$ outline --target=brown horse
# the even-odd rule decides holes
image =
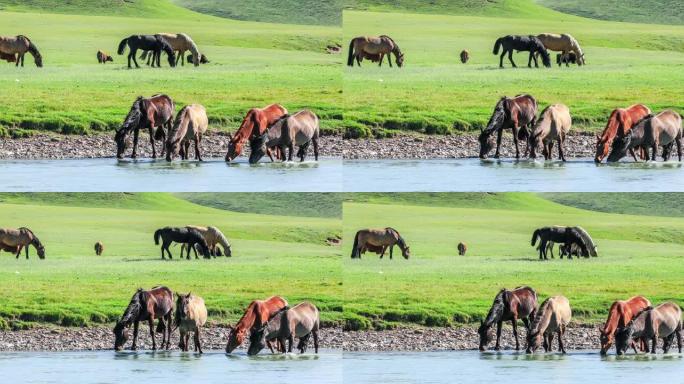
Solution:
[[[470,57],[470,55],[468,51],[466,50],[462,50],[460,54],[460,59],[463,64],[465,64],[469,61]]]
[[[189,158],[189,149],[190,141],[193,141],[195,146],[195,156],[197,160],[202,161],[200,146],[202,135],[207,131],[208,125],[208,118],[205,107],[199,104],[192,104],[183,107],[177,115],[174,123],[167,136],[166,147],[166,160],[170,162],[181,152],[182,159],[185,160]]]
[[[104,250],[104,247],[102,243],[98,241],[98,242],[95,243],[94,249],[96,253],[97,256],[101,256]]]
[[[551,351],[554,331],[558,334],[559,349],[564,355],[566,352],[563,337],[572,315],[571,307],[567,298],[559,295],[551,297],[545,300],[537,311],[528,333],[526,353],[534,353],[542,344],[542,338],[545,352]]]
[[[494,158],[499,158],[503,130],[508,129],[512,129],[514,142],[516,150],[516,159],[520,158],[518,143],[519,140],[527,140],[529,135],[528,126],[530,129],[535,125],[537,110],[537,101],[530,95],[525,94],[519,95],[514,98],[502,97],[497,103],[486,127],[481,133],[478,139],[480,143],[480,151],[479,158],[486,159],[489,153],[494,146],[493,139],[493,133],[497,132],[496,150]]]
[[[25,227],[21,227],[17,229],[9,228],[0,228],[0,249],[10,252],[16,252],[16,257],[18,260],[22,248],[25,248],[26,259],[29,259],[29,245],[33,245],[40,259],[45,259],[45,248],[40,241],[31,230]]]
[[[248,332],[252,332],[264,326],[272,316],[282,309],[288,306],[287,300],[279,296],[274,296],[264,300],[256,300],[250,303],[242,317],[235,326],[229,327],[228,341],[226,347],[226,353],[230,353],[236,348],[244,342]],[[269,343],[269,349],[273,350]]]
[[[465,256],[467,251],[467,247],[465,243],[460,242],[458,245],[458,252],[459,256]]]
[[[179,346],[181,350],[187,352],[189,349],[189,335],[191,331],[194,335],[194,351],[202,354],[200,331],[201,327],[207,322],[207,310],[204,301],[201,297],[189,293],[187,294],[177,294],[175,317],[175,324],[180,330],[180,337]]]
[[[495,350],[500,350],[500,341],[502,325],[504,321],[511,321],[516,344],[516,350],[520,350],[517,328],[517,323],[518,319],[522,320],[529,334],[530,322],[534,317],[537,304],[537,294],[533,289],[527,286],[521,286],[511,290],[503,289],[496,295],[493,303],[484,321],[481,321],[478,331],[480,338],[479,347],[480,351],[485,351],[488,344],[491,340],[490,330],[495,322],[497,325]]]
[[[636,104],[624,109],[619,108],[612,111],[608,122],[602,134],[596,136],[597,142],[596,147],[595,162],[599,163],[608,155],[615,138],[622,138],[630,131],[633,125],[644,117],[650,114],[651,110],[643,104]],[[631,153],[636,159],[636,157],[632,148]]]
[[[601,354],[605,355],[614,342],[615,334],[616,330],[621,327],[625,327],[633,318],[638,313],[644,309],[651,306],[651,304],[649,300],[642,296],[635,296],[625,301],[621,300],[615,301],[611,306],[608,317],[603,327],[600,331]]]
[[[320,132],[318,115],[309,110],[303,110],[291,115],[285,115],[270,126],[265,134],[252,140],[250,144],[252,150],[249,159],[249,164],[256,164],[264,155],[268,154],[268,148],[278,148],[282,159],[285,160],[286,149],[290,150],[286,159],[291,162],[293,159],[295,144],[299,147],[297,155],[302,163],[305,159],[308,146],[312,143],[314,151],[314,158],[318,162],[319,152],[319,143],[318,143]]]
[[[404,55],[393,39],[386,35],[382,35],[377,37],[371,37],[363,36],[354,38],[350,41],[347,65],[353,68],[354,64],[354,59],[356,59],[357,65],[360,66],[361,60],[364,58],[379,56],[379,66],[381,66],[385,55],[387,56],[390,68],[392,64],[390,53],[394,54],[398,67],[403,67]]]
[[[245,142],[258,137],[264,134],[270,125],[271,125],[288,113],[287,109],[278,104],[272,104],[263,108],[253,108],[248,111],[240,127],[230,139],[228,146],[228,150],[225,159],[228,162],[233,160],[241,154]]]
[[[653,342],[649,351],[654,355],[656,352],[658,338],[664,339],[663,348],[664,353],[667,353],[672,343],[675,336],[677,337],[678,349],[680,354],[682,351],[682,339],[681,335],[682,327],[682,312],[679,306],[672,302],[666,302],[654,308],[647,307],[633,317],[631,321],[624,327],[618,328],[615,335],[615,342],[618,355],[623,355],[631,346],[638,354],[635,341],[640,339]]]
[[[388,227],[383,229],[363,229],[358,231],[355,235],[351,258],[361,258],[362,254],[369,250],[373,251],[377,253],[377,249],[382,249],[379,259],[382,259],[387,248],[390,248],[390,259],[392,259],[394,245],[398,245],[402,252],[404,258],[409,260],[410,254],[410,250],[406,243],[399,233],[393,228]]]
[[[542,152],[545,160],[552,160],[552,154],[553,142],[557,141],[558,144],[559,156],[562,161],[566,161],[563,146],[566,137],[571,128],[572,121],[569,108],[563,104],[553,104],[543,110],[533,129],[529,139],[530,155],[531,158],[536,158],[536,151],[537,147],[542,146],[543,148]]]
[[[161,140],[163,144],[166,135],[164,128],[170,130],[172,126],[175,107],[173,100],[168,96],[164,94],[159,94],[148,98],[138,97],[134,102],[120,129],[116,131],[115,137],[115,141],[117,145],[117,158],[121,159],[128,146],[127,136],[133,131],[134,136],[132,158],[136,158],[139,130],[147,128],[149,132],[153,155],[156,159],[155,139]],[[161,155],[164,156],[164,145],[162,145],[162,150]]]
[[[16,55],[12,54],[8,54],[6,53],[0,52],[0,59],[11,63],[15,63],[16,61]]]
[[[250,336],[250,345],[248,351],[248,355],[256,355],[266,346],[269,341],[278,340],[281,352],[285,352],[286,341],[289,341],[288,352],[292,352],[292,348],[294,341],[294,337],[299,338],[298,348],[301,354],[305,352],[309,337],[313,334],[315,353],[318,353],[319,345],[319,339],[320,317],[318,308],[311,303],[305,301],[291,308],[285,308],[272,317],[265,326],[252,332]]]
[[[157,349],[155,337],[155,332],[154,323],[155,319],[159,319],[156,330],[157,333],[162,333],[162,341],[161,348],[170,349],[171,326],[173,307],[173,294],[171,290],[164,286],[157,286],[148,291],[139,288],[131,299],[129,304],[121,318],[117,323],[113,331],[115,338],[114,349],[119,352],[125,344],[128,338],[128,331],[131,325],[134,326],[132,350],[137,350],[137,342],[139,322],[144,321],[148,321],[150,333],[152,340],[153,350]]]
[[[100,50],[97,53],[97,57],[98,63],[104,64],[107,62],[113,62],[113,58],[105,52],[104,52]]]
[[[663,146],[663,157],[666,161],[669,157],[669,149],[676,142],[679,162],[682,160],[682,118],[678,113],[671,110],[666,110],[656,115],[647,115],[636,123],[628,133],[621,138],[617,138],[613,141],[612,150],[608,157],[607,161],[611,162],[618,161],[627,154],[630,149],[633,154],[633,149],[638,148],[642,149],[647,160],[649,157],[649,148],[653,150],[650,156],[651,161],[656,161],[657,151],[658,147]],[[634,160],[639,162],[635,155]]]
[[[37,67],[43,67],[42,57],[34,43],[27,37],[23,35],[19,35],[17,36],[0,36],[0,52],[4,54],[2,58],[7,61],[9,61],[9,55],[16,57],[10,62],[16,62],[15,66],[24,66],[24,57],[27,51],[34,57],[34,61]]]

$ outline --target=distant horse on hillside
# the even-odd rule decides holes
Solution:
[[[168,96],[164,94],[159,94],[148,98],[138,97],[134,102],[120,129],[116,131],[115,137],[115,141],[117,145],[117,158],[121,159],[128,146],[128,136],[132,131],[134,135],[132,158],[136,158],[139,132],[140,129],[148,128],[152,148],[153,158],[156,158],[155,138],[163,143],[166,136],[164,129],[170,130],[172,126],[175,107],[173,100]],[[165,147],[163,144],[161,154],[164,155]]]
[[[183,66],[185,62],[185,52],[190,51],[194,57],[198,57],[206,59],[206,56],[202,55],[194,42],[187,34],[183,33],[174,34],[170,33],[159,33],[154,35],[164,39],[171,47],[176,55],[175,66],[180,61]],[[145,60],[150,51],[145,51],[140,58]],[[196,62],[188,60],[191,63],[198,67],[202,60]]]
[[[34,58],[35,65],[39,68],[43,66],[42,56],[33,42],[27,37],[23,35],[19,35],[15,36],[0,36],[0,53],[2,53],[1,58],[9,62],[15,62],[17,67],[21,64],[22,68],[24,65],[24,57],[26,52],[30,53]],[[10,60],[10,56],[15,59]]]
[[[103,253],[104,249],[104,245],[100,242],[99,241],[95,243],[94,248],[95,252],[97,256],[101,256]]]
[[[574,54],[576,62],[579,66],[586,64],[585,61],[584,54],[579,44],[575,38],[568,34],[555,34],[543,33],[536,36],[542,43],[546,49],[553,51],[557,51],[561,52],[561,57],[566,58],[570,57],[569,54]]]
[[[504,96],[497,103],[486,127],[481,133],[478,138],[480,145],[480,149],[479,158],[486,159],[489,153],[494,146],[493,139],[493,133],[497,132],[496,149],[494,158],[499,158],[503,130],[507,129],[511,129],[516,150],[516,159],[520,158],[520,154],[518,146],[518,141],[523,140],[527,142],[529,135],[528,127],[530,129],[535,125],[537,110],[537,102],[533,96],[524,94],[511,98]]]
[[[385,55],[387,56],[390,68],[392,66],[392,62],[390,54],[394,54],[398,67],[402,67],[404,62],[404,55],[394,40],[390,37],[386,35],[382,35],[377,37],[360,36],[355,38],[350,41],[347,65],[353,67],[354,65],[354,59],[356,59],[357,65],[360,66],[361,60],[366,58],[379,56],[378,65],[381,66]]]
[[[211,226],[206,227],[189,225],[188,224],[187,228],[193,229],[199,232],[204,238],[207,243],[208,247],[212,256],[222,256],[221,249],[217,246],[220,244],[223,248],[223,252],[227,258],[232,256],[231,246],[227,239],[224,235],[217,227]]]
[[[207,57],[203,54],[201,54],[199,62],[201,64],[205,64],[210,63],[210,62]],[[187,57],[187,61],[190,63],[194,64],[195,62],[193,55],[188,55]]]
[[[651,110],[643,104],[636,104],[626,108],[620,108],[613,110],[606,126],[602,133],[597,135],[595,162],[600,163],[609,153],[615,138],[622,138],[629,132],[634,124],[646,116],[651,114]],[[636,155],[633,149],[629,149],[632,155],[636,160]]]
[[[105,52],[104,52],[100,50],[97,53],[96,58],[97,56],[98,63],[104,64],[107,62],[113,62],[113,58]]]
[[[459,256],[465,256],[467,251],[467,247],[465,243],[459,242],[458,246],[457,247]]]
[[[556,55],[556,61],[559,67],[564,63],[566,64],[566,68],[570,63],[575,64],[578,62],[577,59],[576,54],[572,52],[569,53],[565,55],[561,54],[560,53]]]
[[[357,232],[354,238],[353,249],[352,248],[351,258],[361,258],[361,255],[369,249],[375,250],[368,245],[376,248],[381,246],[382,250],[380,257],[382,259],[385,251],[388,247],[390,251],[390,260],[393,256],[393,249],[395,244],[398,245],[402,252],[402,256],[406,259],[409,259],[410,255],[410,249],[401,235],[393,228],[388,227],[383,229],[364,229]]]
[[[137,69],[140,68],[136,59],[137,50],[149,51],[153,51],[152,67],[156,66],[161,67],[160,62],[161,52],[163,51],[167,54],[169,66],[174,67],[176,66],[175,55],[173,49],[165,39],[158,35],[131,35],[121,41],[118,47],[118,54],[123,55],[128,44],[130,51],[128,57],[128,68],[131,68],[131,61],[132,59]]]
[[[191,228],[163,227],[154,232],[154,240],[156,245],[159,245],[161,239],[161,255],[162,259],[165,259],[165,250],[171,260],[173,255],[170,253],[169,246],[174,242],[188,244],[186,259],[190,260],[190,252],[191,248],[195,252],[195,256],[197,259],[197,250],[195,245],[199,245],[200,250],[204,258],[209,258],[210,254],[208,246],[202,235],[197,231]],[[181,252],[181,259],[183,256]]]
[[[532,60],[538,68],[538,62],[536,57],[536,53],[541,54],[543,64],[546,68],[551,66],[550,57],[546,49],[540,40],[536,37],[531,35],[527,36],[513,35],[507,35],[496,40],[493,51],[493,54],[497,55],[501,47],[503,50],[500,57],[500,68],[503,68],[503,60],[505,55],[508,54],[508,57],[513,67],[517,67],[512,57],[513,51],[529,51],[528,67],[531,67]]]
[[[596,256],[596,247],[586,231],[580,227],[550,226],[552,227],[544,227],[534,230],[531,241],[531,245],[535,246],[538,238],[540,242],[539,251],[539,260],[548,260],[547,255],[547,244],[550,240],[555,243],[564,244],[567,248],[576,243],[581,249],[581,255],[585,257]]]
[[[468,51],[466,50],[462,50],[460,54],[460,59],[463,64],[465,64],[469,61],[470,57],[470,55]]]

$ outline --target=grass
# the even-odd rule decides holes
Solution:
[[[502,96],[529,93],[537,98],[541,107],[558,102],[569,105],[576,130],[596,131],[602,129],[611,109],[639,102],[647,104],[654,110],[673,108],[681,112],[684,108],[679,87],[683,80],[682,61],[684,57],[684,27],[678,26],[622,23],[587,19],[550,10],[526,0],[509,0],[498,4],[522,9],[516,18],[496,7],[469,8],[460,16],[436,14],[459,11],[456,2],[437,2],[428,14],[390,12],[344,11],[344,60],[347,56],[347,42],[355,36],[385,34],[392,36],[405,54],[405,65],[402,69],[382,67],[366,62],[363,67],[346,68],[344,75],[345,123],[346,135],[350,137],[391,134],[401,130],[432,134],[455,134],[479,129],[485,125],[498,98]],[[498,69],[498,57],[491,54],[495,38],[509,34],[533,34],[543,32],[564,32],[574,35],[584,48],[588,65],[582,67],[539,69],[527,69],[525,54],[515,54],[514,58],[522,69]],[[463,48],[471,52],[471,60],[466,66],[460,63],[457,56]],[[418,6],[410,8],[412,1],[396,1],[412,12],[428,11]],[[388,6],[368,6],[372,10],[385,10]]]
[[[629,0],[565,0],[561,2],[550,0],[539,0],[540,4],[561,12],[567,13],[589,18],[630,22],[657,24],[675,24],[680,25],[684,24],[684,6],[680,1],[674,0],[651,0],[647,1]]]
[[[340,236],[341,224],[338,218],[310,218],[234,212],[201,206],[169,194],[86,194],[2,195],[0,204],[0,214],[6,227],[30,226],[46,247],[46,260],[38,260],[33,249],[31,259],[16,259],[6,252],[0,255],[0,288],[5,295],[0,305],[0,323],[19,328],[41,323],[69,326],[96,325],[110,323],[119,317],[135,289],[160,284],[168,285],[174,291],[192,291],[206,299],[212,323],[235,322],[249,301],[275,294],[283,295],[292,303],[309,299],[321,309],[323,322],[328,325],[340,324],[342,316],[340,248],[326,245],[326,238]],[[162,226],[188,224],[217,225],[232,243],[233,257],[210,260],[182,260],[162,261],[159,257],[159,247],[152,242],[152,231]],[[104,256],[97,257],[91,248],[97,240],[105,244]],[[69,200],[81,202],[80,206],[69,205]],[[171,251],[177,256],[180,248],[175,246]],[[51,205],[49,199],[60,199]]]
[[[440,326],[477,322],[485,315],[496,292],[501,288],[528,284],[536,289],[541,299],[561,293],[570,299],[575,322],[592,323],[603,322],[612,301],[638,294],[646,295],[655,303],[666,300],[683,301],[684,297],[677,284],[684,270],[680,260],[684,245],[681,229],[684,221],[681,217],[654,217],[606,213],[583,210],[549,201],[543,195],[509,193],[505,194],[431,194],[431,202],[424,195],[412,203],[412,194],[401,197],[362,195],[344,203],[344,261],[343,265],[345,325],[346,329],[385,328],[409,324]],[[599,246],[599,258],[538,262],[536,251],[529,243],[532,231],[541,225],[580,225],[590,232]],[[383,227],[390,225],[398,230],[410,245],[411,259],[405,260],[398,255],[394,260],[380,259],[375,255],[367,254],[360,260],[351,260],[349,256],[354,233],[359,229],[369,227]],[[468,254],[464,257],[457,256],[456,246],[461,240],[468,245]],[[583,194],[583,199],[588,201],[601,200],[601,195]],[[664,207],[669,204],[663,201],[653,206]]]
[[[177,195],[187,200],[200,205],[237,212],[245,212],[289,216],[312,217],[342,218],[342,195],[338,193],[310,193],[303,192],[290,194],[274,193],[182,193]]]

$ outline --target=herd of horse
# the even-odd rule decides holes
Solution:
[[[520,349],[517,327],[518,320],[522,320],[527,332],[526,338],[527,342],[526,353],[534,353],[541,345],[546,352],[551,351],[554,335],[558,336],[558,350],[565,354],[564,336],[572,315],[572,310],[568,299],[561,295],[549,297],[539,307],[536,290],[528,286],[521,286],[511,290],[503,288],[498,292],[484,320],[479,323],[479,351],[486,351],[488,344],[493,340],[492,329],[496,323],[496,335],[495,350],[501,350],[500,341],[503,323],[511,321],[516,350]],[[600,332],[600,354],[605,355],[614,344],[616,353],[623,356],[631,347],[635,352],[644,351],[656,352],[658,340],[662,338],[662,350],[667,354],[676,336],[679,354],[682,352],[682,313],[680,307],[672,302],[666,302],[654,307],[649,300],[642,296],[636,296],[626,300],[615,301],[610,307],[608,317]]]

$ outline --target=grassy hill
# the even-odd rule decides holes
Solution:
[[[70,0],[66,1],[62,0],[0,0],[0,10],[4,11],[21,12],[37,12],[71,14],[88,15],[111,15],[141,17],[142,16],[159,18],[188,16],[192,13],[166,0]]]
[[[645,1],[635,0],[565,0],[561,1],[547,0],[538,0],[540,4],[558,11],[584,17],[605,20],[653,24],[673,24],[680,25],[684,24],[684,5],[681,1],[675,0],[649,0]]]
[[[384,12],[419,13],[442,15],[469,15],[526,18],[532,16],[548,15],[555,13],[531,1],[505,0],[462,0],[458,1],[442,0],[421,1],[417,0],[394,0],[390,1],[380,0],[345,0],[345,9],[361,11]]]
[[[338,193],[311,193],[302,192],[289,194],[273,193],[182,193],[177,196],[200,205],[237,212],[247,212],[265,214],[289,216],[333,218],[342,218],[342,195]]]

